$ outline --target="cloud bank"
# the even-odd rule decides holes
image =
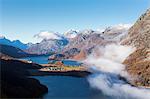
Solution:
[[[41,31],[41,32],[33,36],[36,38],[47,39],[61,39],[62,38],[61,34],[55,32],[47,31]]]
[[[116,44],[112,44],[104,47],[100,47],[99,50],[99,52],[100,56],[95,56],[95,54],[90,55],[85,61],[84,59],[84,63],[89,64],[90,64],[90,68],[94,69],[97,72],[88,78],[88,80],[91,86],[100,90],[106,95],[114,97],[121,99],[149,99],[150,97],[150,90],[134,87],[125,82],[126,81],[121,80],[119,75],[120,75],[128,79],[130,79],[130,77],[126,71],[125,70],[125,65],[122,64],[122,63],[135,49],[131,47],[127,46],[124,46]]]
[[[68,31],[64,33],[64,36],[67,38],[71,38],[69,39],[74,38],[78,35],[78,33],[79,31],[74,29],[72,29],[68,30]]]
[[[0,39],[4,38],[4,34],[3,36],[0,32]]]

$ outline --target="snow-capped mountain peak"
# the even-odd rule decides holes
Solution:
[[[105,32],[110,33],[114,33],[119,32],[128,31],[128,29],[133,25],[131,24],[119,24],[117,25],[111,26],[106,28],[104,32],[107,33]]]
[[[47,31],[41,31],[41,32],[35,35],[34,36],[34,37],[44,39],[60,39],[64,38],[62,34],[61,36],[61,34],[57,32]]]
[[[94,33],[94,30],[90,29],[86,29],[79,32],[81,34],[85,34],[86,35]]]
[[[104,31],[105,32],[102,32],[103,37],[108,40],[114,40],[117,41],[115,40],[119,41],[120,40],[128,34],[128,32],[129,28],[133,25],[131,24],[120,24],[112,26],[106,28]]]
[[[68,31],[64,33],[64,36],[67,38],[75,38],[78,34],[79,31],[77,30],[72,29],[68,30]]]
[[[4,39],[5,37],[5,35],[4,37],[1,33],[0,35],[0,39]]]

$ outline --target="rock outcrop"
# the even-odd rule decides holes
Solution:
[[[40,54],[38,55],[45,54],[49,54],[53,53],[60,52],[64,47],[65,46],[68,44],[68,40],[66,39],[45,39],[43,40],[39,43],[34,44],[29,47],[29,48],[25,50],[27,53],[34,54]]]
[[[141,16],[136,22],[129,30],[128,34],[126,38],[122,40],[122,44],[127,45],[132,45],[136,47],[136,48],[147,47],[145,48],[150,48],[150,9],[146,11],[146,13]]]
[[[102,33],[103,36],[105,40],[117,41],[118,42],[124,38],[128,33],[128,30],[131,26],[131,24],[117,24],[119,25],[114,25],[116,26],[106,28]]]
[[[76,37],[71,39],[69,43],[63,50],[61,54],[65,55],[66,60],[67,58],[71,59],[80,60],[85,59],[87,55],[89,55],[96,47],[101,46],[105,46],[106,44],[114,42],[115,41],[108,41],[104,40],[104,39],[101,34],[99,34],[93,31],[90,31],[93,33],[86,34],[82,34],[82,33],[77,35]]]
[[[69,31],[69,34],[73,34],[73,36],[67,40],[69,40],[69,42],[62,50],[59,54],[56,54],[52,56],[50,56],[50,59],[67,59],[82,60],[84,59],[96,49],[100,46],[104,46],[111,43],[115,43],[119,41],[126,35],[127,35],[127,32],[130,26],[131,25],[123,24],[125,25],[122,24],[118,25],[106,28],[103,32],[99,31],[95,31],[90,29],[77,32],[78,31]],[[61,55],[59,58],[58,56],[61,54]],[[62,56],[64,57],[61,57]]]
[[[75,55],[72,59],[77,60],[82,60],[86,59],[87,55],[87,53],[83,50],[81,50],[79,54]]]
[[[130,45],[136,47],[136,51],[131,54],[124,62],[124,63],[126,66],[126,68],[129,73],[134,79],[131,80],[131,82],[133,85],[140,86],[149,86],[150,88],[150,9],[148,9],[145,14],[142,15],[137,21],[130,29],[128,34],[125,39],[122,40],[121,44],[126,45]]]

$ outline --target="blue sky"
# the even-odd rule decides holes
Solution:
[[[69,29],[75,29],[79,30],[86,29],[96,29],[103,28],[107,26],[113,25],[121,23],[134,23],[141,14],[145,12],[148,7],[150,7],[150,0],[0,0],[0,24],[0,33],[12,40],[14,39],[18,39],[26,43],[29,42],[36,42],[39,40],[32,37],[38,33],[42,30],[46,30],[59,32],[62,33],[68,30]]]

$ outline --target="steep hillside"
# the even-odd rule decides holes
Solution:
[[[38,98],[42,95],[48,91],[48,89],[37,80],[32,78],[26,77],[29,76],[30,76],[30,74],[28,70],[33,69],[38,69],[42,67],[36,64],[31,64],[23,62],[16,60],[11,59],[7,60],[3,59],[0,59],[0,60],[1,66],[0,64],[1,72],[1,76],[0,83],[1,93],[0,98]]]
[[[24,57],[28,56],[32,56],[32,55],[27,53],[20,49],[12,46],[6,45],[4,45],[0,44],[0,52],[3,54],[16,58]]]
[[[86,58],[90,53],[98,47],[100,46],[104,46],[111,43],[115,43],[121,40],[127,33],[129,26],[125,25],[118,25],[114,26],[111,27],[107,28],[106,28],[104,32],[97,31],[91,30],[87,30],[79,31],[75,37],[71,39],[70,39],[69,43],[63,50],[61,54],[62,54],[66,57],[63,58],[68,58],[78,60],[82,60]],[[74,49],[76,49],[76,51],[71,51]],[[69,51],[69,55],[68,53]],[[74,31],[73,32],[74,34]]]
[[[137,21],[130,29],[126,38],[122,40],[122,44],[127,45],[132,45],[138,48],[141,47],[145,47],[150,48],[150,9],[146,11],[147,12],[143,14]]]
[[[45,39],[43,40],[39,43],[31,45],[27,50],[24,50],[28,53],[33,54],[40,54],[38,55],[43,54],[55,53],[61,51],[64,46],[68,44],[68,41],[65,39]]]
[[[119,24],[111,27],[107,27],[102,33],[103,36],[105,40],[117,41],[118,42],[124,38],[128,33],[128,30],[131,26],[131,24]]]
[[[137,21],[130,29],[128,34],[125,39],[122,40],[121,44],[126,45],[131,45],[135,47],[136,47],[137,50],[130,55],[124,62],[124,64],[128,65],[126,67],[127,71],[135,78],[131,80],[131,82],[132,84],[140,86],[150,86],[150,9],[148,9]]]
[[[109,43],[109,41],[105,41],[103,38],[102,36],[101,38],[101,34],[92,33],[90,34],[83,34],[82,33],[78,34],[75,38],[72,38],[67,46],[65,46],[65,47],[60,54],[63,54],[65,59],[77,59],[77,60],[85,58],[86,54],[87,54],[87,55],[91,53],[91,52],[96,46],[100,45],[104,45],[108,43]],[[85,54],[83,55],[77,55],[79,54]],[[57,57],[57,54],[56,55]]]

